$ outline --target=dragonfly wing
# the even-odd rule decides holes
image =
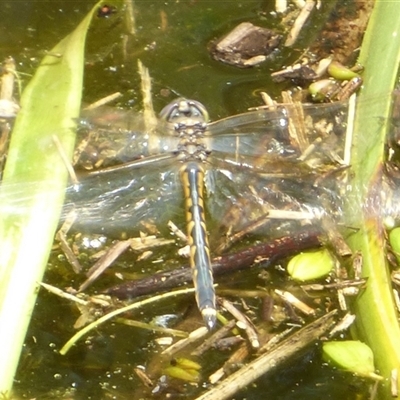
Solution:
[[[78,134],[78,147],[76,164],[78,168],[89,169],[94,165],[98,168],[125,163],[133,160],[176,150],[178,139],[167,123],[161,119],[157,120],[155,126],[147,127],[142,114],[128,110],[124,110],[107,107],[99,107],[94,109],[84,111],[80,120]]]
[[[223,236],[227,231],[232,234],[247,228],[258,221],[267,219],[268,223],[256,229],[256,233],[268,238],[276,237],[297,228],[307,220],[317,218],[324,212],[328,211],[331,215],[340,212],[341,207],[337,177],[332,176],[321,184],[317,184],[319,175],[302,163],[283,162],[274,169],[272,164],[269,172],[254,168],[250,165],[226,165],[226,160],[218,158],[218,152],[209,160],[210,164],[206,174],[207,201],[206,206],[207,214],[212,223],[218,227],[215,231]]]
[[[130,168],[124,168],[120,169],[114,168],[100,174],[94,174],[86,176],[77,188],[70,188],[66,200],[66,207],[75,207],[78,213],[77,228],[87,232],[100,233],[109,235],[120,236],[122,232],[129,234],[136,234],[141,228],[140,222],[151,221],[157,221],[157,228],[166,225],[167,221],[177,215],[183,215],[182,206],[183,201],[175,157],[171,155],[160,161],[151,163],[140,160],[135,163],[131,163]]]
[[[322,136],[326,136],[332,134],[341,135],[347,110],[347,102],[322,105],[296,105],[280,106],[275,110],[258,110],[226,118],[209,124],[208,131],[211,149],[233,155],[252,156],[289,157],[294,155],[300,156],[303,151],[316,140]]]

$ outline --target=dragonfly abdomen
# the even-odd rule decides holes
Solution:
[[[180,171],[180,176],[185,198],[185,206],[187,225],[187,232],[190,249],[190,264],[192,268],[193,280],[196,291],[196,300],[200,311],[206,324],[210,329],[215,325],[216,319],[216,305],[209,246],[204,211],[204,201],[203,197],[204,187],[204,170],[198,162],[193,161],[184,164]]]

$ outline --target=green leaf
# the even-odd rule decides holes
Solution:
[[[384,379],[373,372],[375,371],[373,352],[367,345],[359,341],[333,341],[323,343],[323,359],[327,362],[339,368],[356,374],[360,376],[380,380]]]
[[[352,191],[348,197],[345,224],[353,229],[349,236],[349,244],[353,251],[361,253],[363,262],[362,275],[367,281],[366,287],[357,298],[353,308],[356,318],[354,334],[369,346],[373,351],[377,368],[385,379],[379,399],[392,399],[389,383],[392,370],[400,370],[400,332],[397,312],[394,303],[389,269],[385,249],[386,245],[381,198],[382,188],[385,141],[390,112],[391,100],[389,93],[393,90],[400,58],[400,3],[396,2],[376,1],[363,43],[359,61],[366,68],[363,75],[364,87],[360,94],[355,123],[355,136],[352,150],[351,173],[354,177],[351,183]]]
[[[360,75],[351,70],[346,67],[335,61],[332,61],[328,68],[328,74],[338,80],[350,80],[353,78],[359,77]]]
[[[293,257],[289,262],[287,268],[288,273],[294,280],[303,281],[307,281],[321,278],[329,274],[334,265],[334,261],[328,250],[324,249],[323,250],[313,251],[301,253]]]
[[[86,34],[93,16],[102,1],[98,2],[77,28],[52,49],[39,66],[34,76],[24,91],[21,100],[21,110],[16,119],[0,191],[0,285],[0,341],[2,348],[2,355],[0,359],[0,392],[5,394],[10,392],[19,357],[36,298],[37,284],[42,279],[58,223],[68,177],[67,171],[55,142],[56,136],[67,157],[71,158],[74,146],[76,121],[80,111],[83,78],[84,50]]]
[[[178,366],[167,366],[163,371],[164,373],[170,377],[178,379],[189,382],[198,382],[200,379],[200,374],[198,370],[192,369],[185,369]]]
[[[399,263],[400,261],[400,227],[397,227],[390,231],[389,236],[389,240],[391,248],[396,257]]]
[[[171,359],[171,364],[162,371],[166,374],[171,377],[190,382],[198,382],[200,379],[200,375],[201,365],[194,361],[186,358],[177,358],[172,360]]]

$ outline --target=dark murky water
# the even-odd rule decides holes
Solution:
[[[119,11],[114,18],[97,25],[89,39],[84,98],[88,103],[118,90],[125,94],[117,105],[140,110],[139,80],[136,63],[138,57],[149,69],[152,77],[155,109],[159,110],[173,98],[179,95],[197,99],[207,106],[213,120],[247,110],[249,106],[259,104],[258,92],[262,89],[274,94],[283,88],[272,84],[269,73],[291,63],[301,51],[285,50],[277,54],[273,62],[267,62],[258,68],[243,70],[221,64],[211,59],[206,48],[209,41],[227,32],[240,22],[246,21],[278,28],[278,21],[269,15],[273,5],[271,1],[151,1],[136,1],[136,20],[137,36],[129,39],[128,45],[124,49],[121,38],[121,24],[112,22],[123,18]],[[121,399],[130,398],[140,383],[133,371],[133,366],[145,363],[154,349],[153,334],[114,323],[105,324],[80,343],[64,358],[57,352],[75,331],[72,327],[78,315],[77,311],[64,301],[41,291],[23,353],[15,387],[17,398],[59,399],[63,398],[92,399],[108,398]],[[50,49],[76,26],[92,5],[86,1],[49,1],[6,1],[1,4],[0,59],[10,55],[16,59],[19,70],[27,74],[32,74],[45,51]],[[312,349],[295,364],[267,379],[262,379],[257,385],[235,398],[283,400],[298,399],[355,399],[359,384],[343,374],[334,372],[320,363],[318,350]],[[62,287],[74,279],[65,260],[60,257],[51,260],[46,280]],[[155,314],[168,313],[169,305],[152,310]],[[23,83],[29,81],[29,76],[22,75]]]

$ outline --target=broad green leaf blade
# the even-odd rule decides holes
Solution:
[[[339,368],[356,374],[363,377],[380,380],[383,378],[376,374],[375,375],[374,357],[371,349],[366,344],[359,341],[332,341],[323,343],[323,359],[334,366]]]
[[[320,250],[301,253],[293,257],[288,263],[287,270],[292,279],[305,282],[321,278],[329,274],[334,266],[334,260],[327,249]]]
[[[397,227],[390,231],[389,238],[390,246],[392,251],[396,257],[397,258],[397,262],[400,263],[400,227]]]
[[[382,211],[381,197],[385,139],[391,102],[390,93],[393,88],[400,59],[400,2],[377,1],[374,8],[362,46],[360,61],[365,67],[364,80],[364,88],[361,93],[355,124],[355,136],[351,162],[354,178],[348,204],[346,225],[356,229],[350,236],[349,243],[353,251],[361,253],[363,262],[363,277],[367,279],[367,284],[356,300],[354,310],[356,314],[356,335],[373,350],[377,369],[386,380],[379,399],[392,398],[389,387],[390,375],[393,369],[400,371],[400,332],[397,313],[393,299],[391,283],[385,250],[385,237],[382,219]],[[371,97],[377,99],[372,102],[363,100]]]
[[[0,360],[0,393],[9,393],[11,388],[20,353],[36,298],[37,284],[42,278],[51,248],[63,201],[66,183],[68,178],[66,169],[54,140],[55,134],[68,157],[73,153],[75,130],[75,122],[80,110],[83,76],[85,38],[92,18],[101,2],[99,2],[75,30],[58,44],[43,60],[34,76],[23,93],[21,100],[21,111],[16,120],[0,192],[1,203],[0,238],[0,341],[2,349]],[[18,185],[28,190],[26,194],[14,190]]]

